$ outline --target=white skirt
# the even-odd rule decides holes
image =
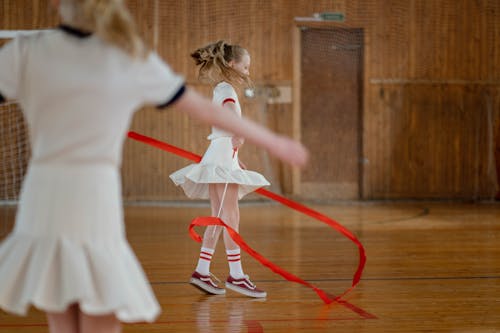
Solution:
[[[209,185],[220,183],[238,184],[238,195],[239,199],[261,187],[271,185],[260,173],[241,169],[238,162],[238,152],[233,158],[233,153],[231,137],[220,137],[212,140],[200,163],[191,164],[171,174],[170,178],[177,186],[181,186],[185,193],[190,198],[194,198],[209,199]]]
[[[144,273],[127,241],[124,228],[121,195],[120,174],[115,166],[81,166],[31,165],[24,182],[14,230],[0,245],[0,307],[8,312],[25,316],[30,305],[49,312],[62,312],[71,304],[78,303],[82,311],[90,315],[115,314],[119,320],[126,322],[153,321],[160,312],[160,308]]]

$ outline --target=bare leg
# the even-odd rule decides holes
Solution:
[[[78,310],[78,305],[75,304],[70,306],[63,312],[59,313],[47,312],[47,317],[49,328],[50,333],[79,333],[78,316],[79,308]]]
[[[220,204],[220,200],[223,192],[224,184],[209,184],[209,191],[211,207],[211,212],[212,216],[217,216],[219,210]],[[205,231],[203,238],[202,247],[206,248],[215,249],[217,243],[221,232],[224,227],[218,226],[208,226]],[[220,191],[220,196],[218,195]]]
[[[102,315],[88,315],[80,311],[79,314],[80,329],[79,333],[119,333],[122,331],[120,322],[114,314]]]
[[[239,224],[240,220],[238,198],[238,184],[229,184],[226,193],[224,201],[222,204],[222,212],[221,217],[224,222],[236,231],[239,231]],[[224,232],[224,241],[226,250],[232,250],[240,248],[232,239],[229,235],[225,229]]]

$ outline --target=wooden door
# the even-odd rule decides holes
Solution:
[[[300,193],[304,198],[319,199],[357,199],[362,197],[361,189],[362,179],[361,161],[362,145],[362,66],[363,34],[361,29],[326,28],[300,28],[300,107],[301,113],[300,118],[301,140],[311,151],[311,163],[300,175]]]

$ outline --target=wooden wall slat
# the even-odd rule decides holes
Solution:
[[[159,0],[156,13],[154,0],[126,0],[148,44],[154,45],[154,35],[158,33],[158,51],[175,70],[185,75],[188,84],[209,96],[210,89],[197,84],[195,67],[189,56],[190,51],[204,44],[224,37],[249,49],[252,55],[252,76],[257,84],[293,83],[293,46],[292,32],[295,27],[294,18],[308,16],[315,12],[340,11],[345,13],[346,20],[336,26],[364,29],[363,151],[363,194],[365,199],[406,198],[490,198],[497,190],[494,149],[500,105],[499,83],[500,79],[500,3],[496,0],[442,0],[438,1],[424,0],[316,0],[253,0],[244,2],[231,0],[183,1]],[[127,200],[185,200],[184,195],[169,182],[168,174],[188,163],[178,158],[128,141],[125,148],[123,166],[124,193]],[[206,148],[208,127],[196,123],[172,109],[161,112],[146,108],[135,114],[132,129],[200,153]],[[0,29],[39,29],[57,25],[56,14],[48,8],[48,0],[8,0],[0,2]],[[285,134],[292,134],[292,104],[268,107],[267,121],[270,126]],[[262,167],[259,149],[246,145],[242,153],[248,165],[261,172]],[[282,188],[290,191],[291,170],[273,160],[278,169]],[[258,102],[247,101],[243,112],[254,120],[261,117]],[[159,23],[155,30],[155,13]]]

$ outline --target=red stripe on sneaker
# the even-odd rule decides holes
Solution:
[[[237,286],[241,286],[242,285],[246,287],[246,289],[253,290],[256,288],[251,282],[245,279],[241,280],[236,280],[232,281],[232,284]]]
[[[232,98],[226,98],[222,103],[223,106],[224,104],[229,102],[236,103],[236,101]]]

